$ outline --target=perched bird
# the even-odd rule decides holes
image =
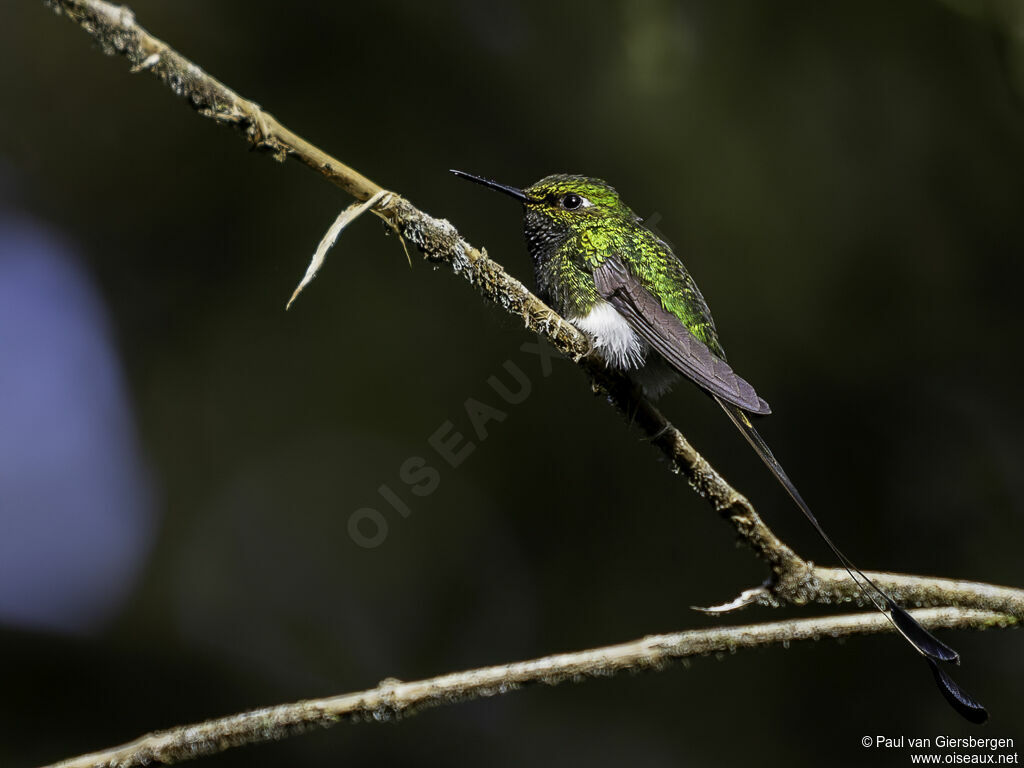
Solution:
[[[769,405],[728,364],[707,303],[681,260],[621,199],[615,189],[600,179],[556,173],[521,190],[453,169],[454,174],[513,197],[523,204],[525,241],[533,263],[540,296],[591,340],[594,351],[608,367],[626,373],[649,398],[663,394],[681,374],[695,383],[716,400],[842,564],[861,591],[927,661],[944,697],[962,716],[975,723],[987,719],[985,708],[960,688],[936,662],[960,662],[957,653],[926,630],[860,570],[834,544],[753,425],[748,414],[761,416],[770,413]]]

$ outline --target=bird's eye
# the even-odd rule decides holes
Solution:
[[[564,209],[571,210],[579,208],[584,202],[582,197],[575,193],[568,193],[563,198],[561,202]]]

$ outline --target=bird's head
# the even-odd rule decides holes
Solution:
[[[453,169],[454,174],[510,196],[520,201],[524,208],[524,227],[528,249],[535,258],[541,257],[573,235],[588,230],[637,225],[638,219],[631,209],[622,202],[616,190],[603,180],[579,175],[557,174],[548,176],[523,189],[516,188]]]

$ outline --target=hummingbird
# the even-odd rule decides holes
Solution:
[[[692,381],[717,402],[837,558],[861,592],[927,662],[944,697],[956,711],[971,722],[982,723],[988,718],[985,708],[957,685],[937,662],[959,663],[958,653],[932,635],[849,560],[830,538],[750,419],[770,414],[768,403],[728,363],[707,302],[680,258],[620,197],[616,190],[603,180],[580,175],[554,174],[521,189],[453,169],[451,173],[512,197],[522,203],[524,233],[540,297],[588,338],[594,354],[609,368],[626,374],[646,397],[654,399],[665,393],[682,376]]]

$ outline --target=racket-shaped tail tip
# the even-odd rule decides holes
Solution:
[[[963,690],[945,671],[941,669],[935,661],[929,658],[927,660],[935,680],[942,694],[950,705],[965,719],[975,724],[984,724],[988,719],[988,713],[983,705]]]
[[[888,605],[891,617],[896,626],[913,645],[923,654],[931,660],[960,664],[959,654],[953,649],[938,639],[923,627],[904,609],[898,606],[890,600]]]

